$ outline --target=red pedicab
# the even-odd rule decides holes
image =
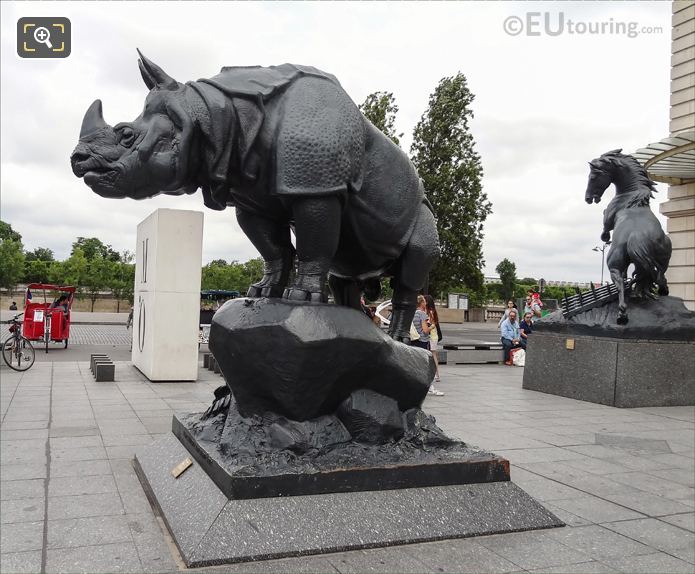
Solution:
[[[23,324],[23,336],[32,341],[44,341],[47,353],[49,341],[63,342],[66,349],[68,344],[70,325],[70,311],[76,289],[72,286],[60,286],[49,284],[33,283],[27,286],[25,297],[25,306]],[[53,302],[49,303],[46,296],[47,291],[59,293]],[[41,291],[43,292],[43,302],[35,300],[35,294]]]

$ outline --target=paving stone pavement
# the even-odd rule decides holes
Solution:
[[[205,572],[691,572],[695,570],[695,497],[694,493],[695,411],[693,407],[617,409],[521,389],[522,369],[495,365],[442,366],[444,397],[428,397],[425,407],[448,433],[511,459],[513,480],[569,524],[565,528],[204,568]],[[0,366],[0,497],[0,572],[176,572],[183,568],[158,518],[154,514],[135,475],[131,461],[135,447],[151,442],[170,430],[172,413],[206,409],[221,377],[201,369],[197,383],[149,383],[127,362],[116,363],[116,383],[95,383],[86,361],[38,362],[23,375]]]
[[[132,334],[132,330],[126,330],[125,326],[121,325],[89,324],[72,324],[70,328],[69,345],[130,345]],[[5,323],[0,325],[0,340],[4,341],[9,335],[9,325]],[[56,343],[50,343],[51,348],[59,349],[63,345]],[[40,345],[40,343],[34,342],[35,346]]]

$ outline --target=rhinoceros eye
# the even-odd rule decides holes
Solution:
[[[119,130],[119,134],[120,138],[119,143],[125,147],[131,147],[134,142],[135,138],[135,133],[130,127],[124,127]]]

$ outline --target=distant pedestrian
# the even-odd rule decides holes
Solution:
[[[13,310],[14,311],[18,310],[17,304],[14,300],[9,307],[9,310]]]
[[[435,304],[434,298],[429,294],[425,296],[426,304],[426,308],[430,325],[430,350],[435,361],[436,371],[435,377],[433,383],[440,383],[441,381],[439,367],[438,345],[441,340],[441,328],[440,328],[438,315]]]
[[[526,298],[524,309],[524,315],[531,313],[534,320],[541,318],[542,314],[542,310],[540,300],[540,298],[534,298],[533,291],[529,291]]]
[[[429,318],[426,307],[426,301],[423,295],[418,295],[417,301],[418,305],[413,320],[413,326],[418,336],[417,340],[411,340],[411,345],[419,347],[429,351],[430,349],[429,343],[430,341],[430,331]]]
[[[416,341],[411,341],[411,345],[420,347],[430,352],[430,341],[431,333],[437,328],[431,325],[429,315],[427,312],[427,304],[424,296],[418,294],[417,301],[418,304],[413,321],[413,326],[419,337]],[[444,393],[436,389],[433,381],[427,393],[436,396],[443,396]]]
[[[501,318],[498,323],[498,327],[501,327],[503,321],[507,319],[508,317],[509,311],[512,309],[516,309],[516,303],[512,300],[507,301],[507,306],[502,317]]]
[[[133,323],[134,307],[131,306],[126,325],[126,330],[129,330]]]
[[[528,342],[528,336],[532,333],[533,329],[533,316],[530,312],[524,314],[524,318],[520,324],[520,332],[521,338]]]
[[[508,318],[501,324],[501,340],[504,351],[504,361],[506,365],[512,365],[510,351],[515,348],[526,349],[526,340],[521,337],[519,324],[517,320],[517,311],[513,308],[509,313]]]
[[[371,320],[373,320],[374,314],[370,306],[368,306],[363,295],[360,299],[361,308],[364,314]]]

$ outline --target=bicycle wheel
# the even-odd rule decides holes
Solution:
[[[26,371],[34,364],[35,358],[35,351],[30,341],[22,337],[16,339],[12,336],[7,339],[3,345],[2,352],[3,358],[6,364],[15,371]]]

